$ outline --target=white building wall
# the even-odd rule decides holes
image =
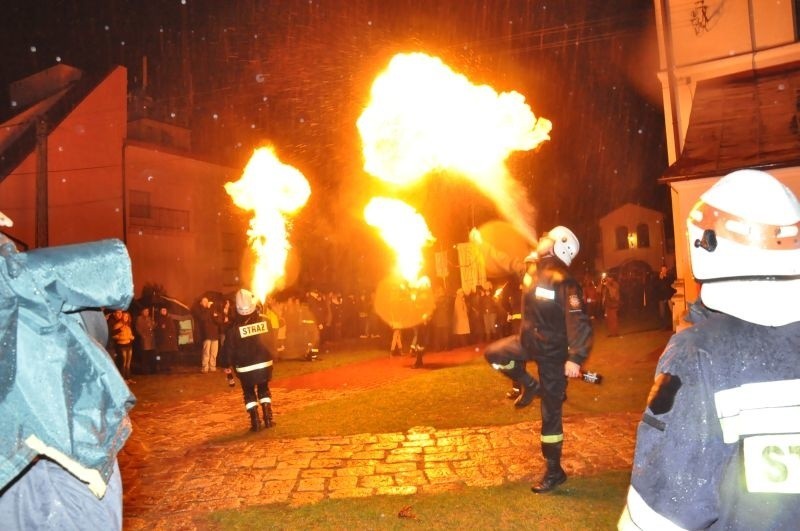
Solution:
[[[660,63],[660,70],[657,74],[662,86],[669,165],[676,161],[684,144],[697,85],[700,81],[792,63],[800,61],[800,43],[795,42],[794,1],[704,0],[709,19],[706,30],[697,31],[692,22],[691,10],[697,6],[697,2],[654,0]],[[686,228],[686,219],[689,211],[703,193],[719,179],[721,175],[715,177],[671,182],[671,189],[675,243],[675,262],[678,279],[684,283],[686,302],[693,302],[700,291],[691,274]],[[800,196],[800,168],[786,168],[769,172]]]

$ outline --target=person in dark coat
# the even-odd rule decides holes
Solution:
[[[657,302],[660,321],[665,329],[672,329],[672,317],[671,298],[675,293],[675,289],[671,286],[675,280],[675,276],[669,270],[666,265],[662,265],[660,269],[658,277],[655,281],[655,294]]]
[[[178,322],[179,317],[173,314],[169,313],[166,307],[161,307],[155,319],[156,372],[168,372],[170,368],[176,361],[179,348],[178,337]]]
[[[141,351],[141,360],[143,372],[147,372],[153,374],[158,372],[157,368],[155,348],[155,336],[154,338],[155,323],[153,318],[150,314],[150,308],[146,307],[141,310],[141,314],[137,317],[135,325],[135,333],[139,340],[139,344]]]

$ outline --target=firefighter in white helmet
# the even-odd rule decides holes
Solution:
[[[258,407],[260,403],[263,416],[264,426],[268,428],[274,426],[269,385],[272,376],[273,354],[269,337],[271,330],[267,317],[260,314],[258,301],[253,293],[245,289],[240,289],[236,294],[235,302],[237,314],[226,334],[226,339],[223,346],[223,359],[226,365],[225,373],[230,374],[233,370],[240,381],[243,392],[245,407],[251,422],[251,431],[258,431],[259,427]]]
[[[626,505],[618,524],[620,529],[796,529],[800,518],[800,204],[791,191],[767,173],[742,169],[724,177],[702,195],[687,219],[692,273],[701,284],[700,303],[693,305],[694,325],[673,336],[657,364],[655,381],[638,431],[631,482]]]
[[[536,260],[529,262],[524,284],[521,330],[519,336],[512,336],[490,344],[483,355],[489,364],[516,384],[521,384],[521,392],[514,405],[518,408],[527,407],[537,395],[541,397],[541,448],[547,467],[542,479],[531,488],[537,493],[549,492],[568,479],[561,465],[563,438],[562,412],[568,377],[579,377],[581,367],[591,350],[593,333],[580,285],[569,272],[568,267],[579,250],[579,242],[572,231],[562,226],[558,226],[544,234],[537,245]],[[526,369],[528,359],[537,363],[540,381],[536,380]]]

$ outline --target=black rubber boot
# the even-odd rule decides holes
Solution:
[[[250,416],[251,426],[250,431],[255,432],[259,431],[259,420],[257,411],[256,407],[253,407],[247,410]]]
[[[516,360],[506,360],[486,354],[485,356],[488,362],[497,370],[512,381],[515,390],[519,391],[515,395],[513,390],[506,394],[507,398],[514,400],[514,406],[517,408],[523,408],[529,405],[535,397],[539,395],[539,383],[527,372],[524,361]]]
[[[567,480],[567,476],[560,464],[562,446],[562,442],[556,443],[542,443],[542,452],[546,460],[547,468],[541,480],[531,487],[532,492],[537,493],[546,493],[555,489],[558,485],[562,484]]]
[[[565,472],[557,462],[552,462],[548,461],[547,470],[541,480],[536,484],[531,487],[532,492],[537,493],[546,493],[552,491],[559,485],[563,483],[567,480],[567,476]]]
[[[414,350],[416,358],[415,357],[415,362],[413,366],[413,368],[422,368],[423,366],[423,356],[424,348],[419,346],[416,346]]]
[[[517,383],[521,384],[520,390],[520,394],[516,399],[514,403],[514,408],[524,408],[531,404],[535,397],[539,395],[540,387],[537,381],[529,374],[525,371],[524,377],[519,379]]]
[[[265,428],[271,428],[274,424],[272,412],[270,403],[262,403],[261,408],[262,406],[262,411],[264,423]]]

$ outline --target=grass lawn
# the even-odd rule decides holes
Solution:
[[[538,401],[524,410],[516,410],[504,396],[510,386],[508,380],[490,368],[479,356],[466,364],[416,372],[411,377],[339,398],[293,410],[287,415],[280,414],[280,403],[275,404],[277,426],[269,432],[271,437],[286,438],[364,433],[383,433],[403,431],[416,426],[429,426],[440,429],[470,426],[504,425],[539,419]],[[564,415],[597,415],[605,413],[642,410],[652,382],[655,362],[670,334],[662,331],[645,331],[618,338],[597,337],[587,368],[603,375],[603,384],[593,385],[577,380],[570,381]],[[132,388],[140,403],[172,403],[178,394],[179,400],[214,400],[215,395],[230,391],[223,385],[209,386],[207,376],[195,371],[170,375],[138,378]],[[335,351],[312,363],[292,360],[276,361],[272,387],[279,387],[281,378],[352,365],[357,368],[359,362],[387,357],[385,350],[366,349]],[[169,378],[169,386],[164,385],[165,378]],[[535,371],[535,364],[530,364],[530,370]]]
[[[429,426],[440,429],[474,426],[504,425],[540,419],[538,401],[524,410],[516,410],[504,396],[510,386],[508,380],[489,368],[481,357],[467,364],[428,371],[421,371],[413,376],[392,384],[362,391],[358,394],[311,405],[279,417],[273,436],[291,438],[304,436],[399,432],[415,426]],[[643,410],[646,398],[652,384],[655,362],[669,335],[661,330],[631,334],[624,338],[603,338],[599,340],[587,366],[603,375],[602,385],[593,385],[577,380],[570,381],[564,415],[598,415],[606,413]]]

